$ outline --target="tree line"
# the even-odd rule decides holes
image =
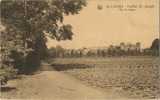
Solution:
[[[58,57],[62,58],[64,57],[68,58],[75,57],[112,57],[116,56],[114,57],[127,56],[159,56],[159,39],[155,39],[152,43],[150,47],[148,48],[141,49],[140,44],[141,43],[137,43],[136,42],[137,46],[132,44],[130,44],[125,47],[125,44],[123,43],[121,43],[121,46],[115,46],[111,45],[107,48],[101,48],[101,49],[97,47],[97,48],[92,49],[88,48],[72,49],[66,49],[59,45],[55,47],[53,47],[49,49],[48,50],[48,56],[54,58]]]

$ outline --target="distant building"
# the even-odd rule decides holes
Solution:
[[[82,56],[87,57],[98,57],[96,56],[100,57],[113,56],[133,55],[140,55],[142,52],[141,48],[141,44],[138,42],[134,44],[129,43],[127,44],[126,42],[126,44],[123,42],[118,45],[111,45],[108,47],[96,47],[88,48],[72,49],[66,49],[64,52],[64,56],[67,57],[84,57]]]
[[[138,42],[137,41],[136,46],[137,51],[141,51],[141,44],[142,43]]]
[[[83,48],[82,51],[82,55],[86,56],[89,51],[89,49],[87,48]]]
[[[120,49],[126,51],[141,51],[141,45],[138,41],[136,44],[132,44],[130,43],[126,44],[122,42],[121,44],[120,42]]]
[[[123,42],[121,43],[120,44],[120,48],[121,50],[125,50],[126,52],[125,48],[126,49],[125,43]]]

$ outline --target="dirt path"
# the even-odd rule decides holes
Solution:
[[[27,99],[31,99],[54,100],[61,100],[65,99],[72,100],[92,100],[94,99],[103,100],[106,98],[105,94],[97,90],[86,86],[82,84],[77,80],[64,74],[60,72],[54,71],[44,71],[39,74],[28,76],[21,79],[9,81],[9,82],[8,86],[12,87],[16,87],[16,89],[11,90],[7,92],[3,92],[2,94],[2,98],[10,98],[23,99],[23,98]]]
[[[115,99],[120,100],[125,100],[128,98],[127,94],[123,93],[121,90],[121,88],[115,88],[107,89],[104,93],[104,91],[100,89],[95,87],[95,88],[88,85],[86,85],[82,82],[69,75],[62,72],[56,71],[51,67],[47,64],[43,64],[40,72],[33,75],[22,76],[22,78],[9,81],[7,85],[8,87],[4,89],[1,93],[0,99],[3,100],[4,98],[7,99],[13,99],[18,100],[16,99],[39,100],[111,100]],[[139,100],[144,100],[142,99],[136,99]]]

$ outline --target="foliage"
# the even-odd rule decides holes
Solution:
[[[40,37],[42,38],[44,32],[48,33],[49,36],[55,39],[60,40],[72,39],[71,36],[73,35],[72,30],[71,32],[72,26],[70,25],[64,25],[63,22],[64,17],[63,19],[64,14],[68,15],[71,14],[78,14],[78,12],[83,8],[81,7],[85,6],[85,1],[83,0],[52,0],[48,1],[44,0],[42,1],[22,0],[23,1],[15,0],[5,0],[1,2],[1,6],[2,12],[1,11],[2,17],[2,21],[3,23],[7,23],[11,25],[14,25],[18,30],[22,31],[25,36],[26,39],[29,39],[36,38],[32,35],[36,35],[36,37]]]
[[[17,71],[18,70],[11,68],[13,67],[6,67],[3,65],[2,64],[3,68],[0,68],[0,83],[1,81],[0,85],[5,85],[9,79],[11,79],[15,77],[16,77]]]
[[[34,68],[32,67],[40,64],[40,60],[44,59],[46,54],[46,49],[47,49],[46,45],[47,39],[46,37],[48,36],[59,41],[62,40],[72,39],[73,32],[72,31],[72,26],[68,24],[66,26],[63,22],[64,18],[64,15],[71,15],[78,14],[81,9],[85,6],[86,6],[86,1],[84,0],[1,0],[0,4],[1,10],[1,24],[5,26],[6,28],[2,33],[3,38],[1,41],[1,51],[3,56],[2,62],[8,66],[11,64],[12,65],[16,68],[17,68],[21,71],[26,71],[27,69],[31,70],[33,70],[28,67]]]
[[[160,40],[159,39],[155,39],[152,43],[151,47],[149,48],[151,49],[154,56],[158,56],[159,55],[158,51],[159,53],[159,46]]]

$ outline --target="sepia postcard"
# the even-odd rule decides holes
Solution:
[[[160,100],[160,0],[0,0],[0,100]]]

